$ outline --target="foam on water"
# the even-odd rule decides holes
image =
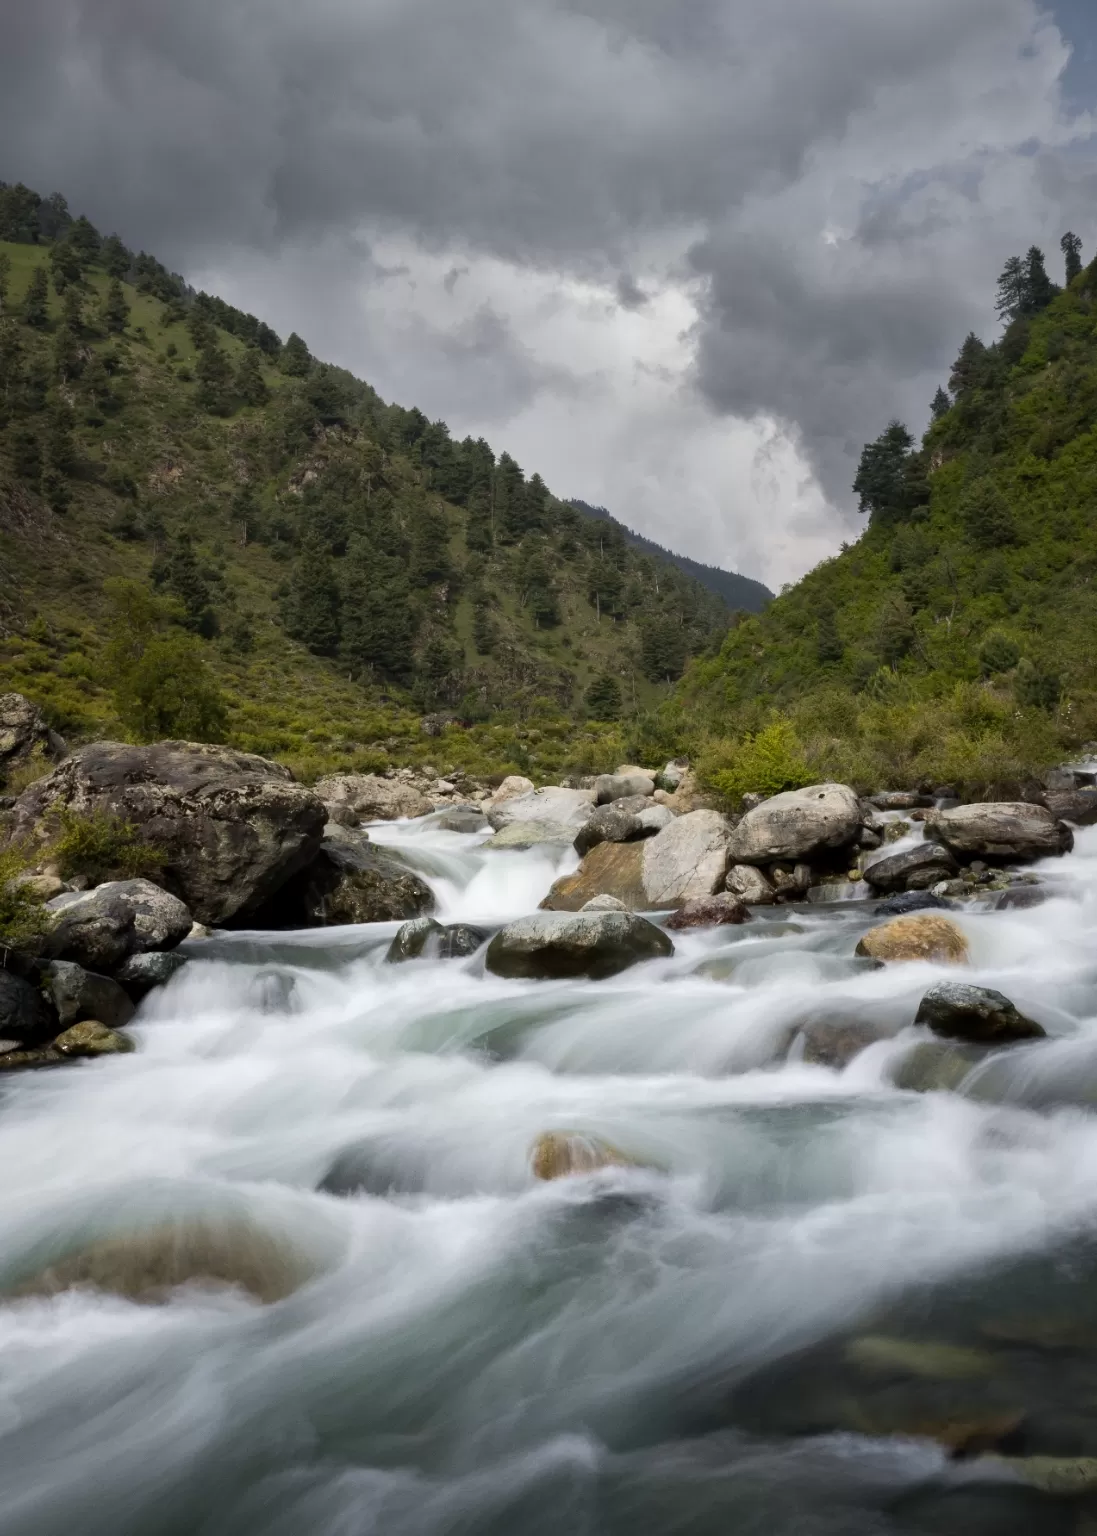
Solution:
[[[385,965],[392,925],[294,935],[224,934],[191,948],[192,961],[138,1012],[135,1055],[5,1082],[0,1107],[0,1279],[10,1285],[84,1243],[197,1218],[249,1222],[307,1258],[313,1278],[288,1299],[263,1308],[241,1293],[195,1288],[156,1308],[81,1290],[0,1306],[0,1528],[10,1534],[340,1536],[344,1533],[686,1531],[892,1531],[881,1512],[859,1524],[869,1488],[901,1489],[941,1462],[926,1447],[769,1448],[680,1437],[717,1382],[863,1315],[894,1288],[1044,1245],[1097,1217],[1097,1118],[1056,1098],[1056,1084],[1097,1081],[1097,829],[1089,829],[1071,857],[1041,870],[1057,894],[1033,910],[957,915],[973,949],[970,979],[1002,988],[1054,1038],[1013,1056],[1003,1088],[915,1096],[890,1087],[888,1062],[905,1047],[932,965],[862,969],[853,952],[872,915],[864,904],[765,914],[741,928],[675,935],[676,955],[599,984],[501,982],[471,960]],[[370,830],[428,875],[445,918],[492,922],[532,909],[570,857],[482,851],[481,838],[399,823]],[[528,1168],[531,1141],[549,1129],[601,1136],[644,1167],[538,1186]],[[870,1020],[892,1036],[839,1072],[806,1064],[789,1048],[803,1025],[826,1018]]]

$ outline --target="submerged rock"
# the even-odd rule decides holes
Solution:
[[[869,1046],[890,1037],[893,1031],[885,1026],[863,1019],[835,1017],[822,1017],[807,1021],[798,1033],[802,1048],[802,1058],[805,1063],[841,1070]]]
[[[961,857],[1013,861],[1033,860],[1070,851],[1073,846],[1073,833],[1044,806],[1020,801],[1012,802],[971,804],[933,812],[926,820],[926,833]]]
[[[927,891],[911,891],[896,895],[878,903],[873,909],[875,916],[897,916],[932,909],[951,909],[951,903],[942,897]]]
[[[674,912],[665,924],[668,929],[679,930],[741,924],[750,920],[751,915],[741,900],[727,892],[721,892],[711,896],[688,902]]]
[[[550,1181],[560,1178],[586,1174],[608,1167],[634,1166],[631,1160],[610,1144],[598,1138],[572,1132],[550,1132],[539,1136],[531,1148],[530,1165],[534,1177],[543,1181]]]
[[[919,1041],[910,1050],[891,1070],[891,1081],[897,1089],[921,1092],[958,1090],[971,1071],[985,1059],[987,1052],[966,1044],[939,1039],[930,1041]]]
[[[466,924],[441,925],[431,917],[424,917],[403,924],[391,942],[385,958],[387,963],[399,963],[422,957],[443,959],[462,958],[475,953],[488,936],[483,931]]]
[[[85,1020],[72,1026],[58,1035],[51,1048],[65,1057],[84,1057],[93,1058],[108,1055],[133,1053],[136,1048],[132,1039],[97,1020]]]
[[[10,1297],[54,1296],[70,1290],[98,1290],[141,1304],[163,1304],[180,1288],[188,1286],[240,1289],[262,1303],[272,1303],[287,1297],[315,1276],[315,1265],[283,1238],[277,1237],[248,1222],[210,1219],[188,1220],[104,1239],[58,1259],[8,1293]]]
[[[613,976],[639,962],[673,955],[673,942],[656,926],[630,912],[540,912],[507,925],[494,936],[487,950],[486,967],[492,973],[509,978],[558,979],[583,976],[594,980]]]
[[[965,963],[969,957],[967,938],[952,920],[933,913],[919,913],[895,918],[865,934],[856,946],[856,954],[891,962],[922,960],[956,964]]]
[[[61,1028],[87,1020],[99,1020],[110,1029],[124,1028],[134,1016],[134,1005],[126,991],[116,980],[89,972],[72,962],[54,961],[46,966],[45,987],[52,999]]]
[[[1005,995],[993,989],[945,980],[930,987],[923,997],[914,1021],[916,1025],[929,1026],[937,1035],[978,1043],[999,1043],[1044,1038],[1047,1033],[1041,1025],[1021,1014]]]
[[[434,823],[439,829],[464,834],[473,834],[487,830],[489,824],[479,807],[465,806],[456,806],[437,816]]]
[[[15,805],[13,832],[17,837],[46,842],[51,837],[57,812],[66,809],[81,814],[105,812],[132,824],[141,836],[163,853],[165,885],[187,903],[197,921],[217,925],[257,909],[318,852],[326,814],[319,797],[295,782],[286,768],[256,756],[226,747],[184,742],[162,742],[147,747],[101,741],[77,751],[45,778],[24,791]]]
[[[730,838],[730,856],[734,863],[764,865],[780,860],[798,860],[826,850],[834,850],[854,844],[859,836],[863,813],[856,793],[848,785],[822,784],[776,795],[746,813]]]

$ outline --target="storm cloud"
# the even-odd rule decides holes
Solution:
[[[1006,255],[1037,240],[1053,249],[1068,224],[1094,245],[1092,121],[1062,86],[1070,52],[1053,19],[1032,0],[765,0],[215,0],[0,0],[0,176],[60,190],[95,220],[287,328],[396,396],[513,449],[560,491],[606,501],[649,534],[778,580],[804,568],[857,526],[848,488],[858,447],[895,412],[921,426],[928,400],[969,327],[990,334],[994,277]]]

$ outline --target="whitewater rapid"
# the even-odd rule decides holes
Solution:
[[[510,983],[484,974],[482,960],[384,964],[394,924],[292,934],[226,933],[189,945],[189,964],[143,1004],[132,1028],[137,1054],[6,1080],[0,1093],[0,1281],[26,1273],[61,1247],[192,1215],[250,1222],[307,1254],[314,1278],[286,1299],[264,1307],[233,1291],[192,1289],[157,1307],[82,1290],[0,1304],[0,1530],[7,1536],[432,1536],[436,1533],[874,1533],[905,1529],[877,1511],[874,1490],[914,1485],[944,1460],[927,1442],[756,1442],[720,1425],[721,1392],[746,1372],[864,1315],[898,1286],[959,1272],[988,1258],[1043,1250],[1062,1234],[1097,1223],[1097,829],[1079,832],[1074,854],[1038,868],[1051,898],[1030,910],[957,912],[973,954],[968,980],[998,987],[1048,1030],[1049,1042],[1017,1049],[982,1091],[915,1094],[891,1086],[921,994],[945,970],[922,964],[866,970],[853,956],[872,904],[772,909],[744,927],[675,934],[676,954],[599,983]],[[478,837],[440,831],[429,822],[372,827],[376,842],[397,846],[434,886],[442,919],[492,924],[531,910],[575,856],[483,851]],[[530,1143],[552,1129],[600,1136],[642,1165],[541,1185],[530,1175]],[[883,1024],[891,1033],[838,1072],[782,1055],[799,1025],[834,1016]]]

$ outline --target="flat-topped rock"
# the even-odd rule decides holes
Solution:
[[[1003,862],[1028,861],[1069,852],[1075,842],[1070,828],[1056,818],[1046,806],[1019,801],[978,803],[933,812],[926,818],[926,834],[961,858],[980,858]]]
[[[765,865],[780,860],[799,860],[827,850],[834,850],[854,844],[861,830],[863,813],[856,792],[847,786],[838,784],[821,784],[773,796],[745,814],[733,831],[729,847],[731,862],[739,864]]]
[[[544,911],[515,921],[499,931],[488,946],[485,968],[492,973],[506,978],[557,979],[580,977],[603,980],[645,960],[669,957],[674,951],[672,942],[659,928],[632,913],[614,911],[569,913]]]
[[[499,831],[516,821],[533,821],[568,826],[576,830],[590,818],[594,804],[594,791],[587,789],[568,789],[552,786],[508,798],[499,803],[492,801],[486,809],[486,817],[493,829]]]
[[[361,821],[378,821],[420,817],[434,810],[433,802],[420,790],[411,784],[396,778],[390,779],[375,775],[339,774],[320,779],[314,787],[314,792],[329,809],[351,813]]]

